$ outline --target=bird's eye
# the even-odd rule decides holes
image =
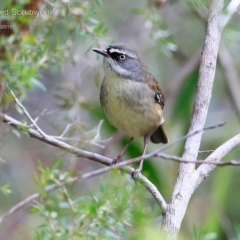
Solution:
[[[125,60],[126,56],[122,54],[119,56],[119,58],[121,61]]]

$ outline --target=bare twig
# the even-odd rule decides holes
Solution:
[[[224,126],[227,123],[225,122],[223,123],[219,123],[206,127],[205,128],[194,131],[192,133],[188,133],[188,134],[177,139],[162,147],[151,153],[145,155],[145,158],[149,158],[154,156],[161,152],[165,151],[166,150],[177,143],[184,140],[196,135],[201,134],[206,131],[215,129],[216,128]],[[195,159],[193,158],[188,158],[191,159]],[[185,159],[187,159],[186,157]]]
[[[103,120],[100,121],[98,126],[97,127],[96,131],[95,129],[95,128],[89,132],[84,134],[88,134],[94,131],[95,131],[97,132],[93,139],[88,140],[84,140],[80,138],[71,138],[63,137],[69,130],[72,126],[72,124],[68,124],[64,131],[63,132],[60,136],[52,136],[48,135],[42,131],[40,127],[37,124],[37,122],[40,116],[46,114],[46,109],[34,120],[31,116],[27,110],[23,105],[18,99],[12,90],[10,90],[11,93],[14,98],[14,99],[18,106],[19,106],[30,121],[32,124],[37,130],[44,138],[53,138],[61,140],[72,141],[81,141],[95,145],[99,147],[104,148],[104,146],[99,143],[102,142],[106,142],[110,139],[102,140],[101,139],[100,131],[103,123]]]
[[[73,212],[76,213],[77,211],[75,206],[71,198],[70,197],[66,188],[64,184],[62,187],[62,188],[68,200],[70,206]]]
[[[230,19],[231,17],[235,12],[238,13],[238,11],[237,10],[240,4],[240,0],[231,0],[227,6],[226,9],[226,11],[222,12],[221,17],[219,24],[220,30],[222,30],[226,25]]]
[[[10,90],[11,93],[15,101],[18,105],[22,109],[24,113],[33,125],[42,136],[45,137],[46,135],[40,128],[36,123],[28,112],[27,110],[18,99],[12,90]]]
[[[214,163],[215,164],[203,165],[202,165],[197,169],[196,174],[200,175],[199,176],[199,181],[198,179],[199,184],[205,177],[209,175],[209,174],[218,164],[215,163],[220,163],[220,165],[222,164],[224,167],[224,163],[222,163],[218,162],[228,153],[239,146],[240,146],[240,134],[237,135],[226,142],[220,146],[212,153],[206,158],[206,161],[209,161]],[[238,162],[234,161],[230,161],[229,164],[226,162],[225,164],[227,165],[238,165]]]
[[[40,115],[39,113],[37,117],[35,117],[34,122],[36,123],[40,118],[40,117],[51,114],[55,113],[57,110],[46,111],[48,110],[46,109],[44,109],[41,113],[40,111]]]
[[[27,125],[23,124],[16,120],[4,114],[0,114],[3,121],[14,127],[23,131],[24,128],[28,132],[30,136],[60,148],[68,151],[78,156],[84,157],[92,160],[97,161],[106,165],[110,165],[112,160],[97,154],[75,148],[65,143],[51,137],[49,140],[47,135],[45,138],[37,131],[28,127]],[[141,160],[141,156],[137,158],[128,160],[129,161],[122,162],[114,166],[110,166],[99,169],[83,175],[81,179],[84,179],[96,176],[107,172],[115,168],[120,168],[124,171],[130,174],[134,173],[134,169],[126,166],[127,165]],[[148,189],[153,196],[164,211],[167,209],[167,204],[158,190],[147,178],[142,175],[140,175],[138,180]],[[6,213],[0,218],[0,222],[27,204],[40,196],[37,192],[14,206]],[[172,156],[160,153],[168,148],[164,147],[147,155],[144,157],[147,158],[158,156],[163,158],[181,162],[181,161],[186,162],[188,161],[174,156]],[[48,192],[53,190],[66,184],[72,183],[77,181],[81,178],[75,177],[65,182],[53,185],[46,187],[45,191]],[[222,126],[224,124],[216,124],[216,125],[208,127],[203,130],[198,130],[175,141],[169,144],[169,147],[181,140],[185,139],[193,135],[201,132],[207,130]],[[202,161],[195,161],[195,163],[209,163]],[[231,165],[238,164],[232,161],[231,160]],[[223,163],[226,165],[228,163]]]
[[[167,160],[175,161],[181,163],[191,163],[207,165],[220,166],[220,167],[225,166],[240,166],[240,160],[233,160],[225,162],[218,162],[211,160],[190,160],[184,159],[180,157],[175,156],[162,153],[159,153],[157,156]]]
[[[79,149],[72,146],[50,136],[46,135],[44,137],[37,131],[33,129],[29,128],[29,126],[18,121],[5,114],[0,113],[0,117],[2,121],[12,126],[21,131],[27,132],[30,136],[39,140],[47,143],[74,154],[79,157],[83,157],[107,165],[111,165],[112,160],[101,155]],[[132,159],[118,164],[114,166],[106,167],[87,174],[83,175],[84,178],[92,177],[97,175],[102,174],[114,168],[120,168],[124,171],[130,174],[134,173],[134,169],[129,167],[123,167],[127,165],[141,160],[141,157],[137,157],[139,158]],[[158,204],[162,207],[163,211],[167,210],[166,209],[167,205],[164,199],[161,194],[157,189],[155,185],[150,182],[147,178],[142,175],[140,175],[138,180],[147,188],[156,200]],[[180,138],[171,143],[164,147],[152,153],[146,155],[145,158],[148,158],[159,155],[158,154],[174,144],[191,136],[194,134],[197,134],[203,131],[216,128],[224,125],[224,123],[220,123],[206,128],[202,130],[198,130],[190,134]],[[22,207],[22,203],[24,205],[28,203],[28,200],[25,204],[24,201],[15,206],[17,210]],[[51,187],[46,189],[46,191],[56,189]],[[39,195],[34,195],[33,198],[34,199],[39,197]],[[31,201],[32,198],[30,196],[29,199]],[[15,207],[13,207],[14,212]]]
[[[57,139],[47,135],[43,138],[43,136],[39,134],[36,130],[29,128],[29,126],[25,124],[23,124],[15,119],[5,114],[0,113],[0,117],[2,121],[12,126],[21,131],[26,132],[32,137],[49,144],[59,148],[76,155],[77,157],[81,157],[101,163],[105,165],[111,165],[112,160],[108,158],[98,154],[83,150],[74,147],[68,144]],[[174,141],[155,151],[151,153],[145,155],[144,158],[150,158],[155,156],[159,153],[164,151],[169,148],[175,144],[192,136],[195,135],[199,134],[205,131],[214,129],[220,127],[221,127],[226,123],[217,123],[219,124],[212,125],[203,129],[197,130],[189,134],[179,138]],[[135,163],[135,161],[139,161],[142,157],[141,156],[130,160],[128,161],[134,160]],[[120,165],[116,165],[118,166],[122,166],[121,163]]]
[[[206,153],[210,153],[214,151],[215,150],[203,150],[198,152],[199,154]]]
[[[5,213],[0,217],[0,223],[5,219],[10,216],[17,211],[23,207],[27,204],[31,202],[39,197],[39,193],[35,193],[31,195],[22,201],[18,203],[12,207]]]
[[[18,121],[5,114],[0,113],[0,117],[2,121],[12,126],[21,131],[23,131],[27,133],[32,137],[49,144],[76,155],[77,157],[81,157],[101,163],[105,165],[111,165],[112,161],[112,159],[110,159],[101,155],[87,151],[76,148],[66,143],[47,135],[44,137],[37,131],[33,129],[29,128],[29,126]],[[161,194],[154,185],[154,184],[150,182],[147,178],[140,174],[139,179],[150,192],[154,198],[159,202],[157,202],[165,211],[166,203],[164,199]],[[135,169],[127,167],[123,169],[127,173],[132,174],[134,170]]]
[[[74,177],[65,181],[50,185],[45,188],[45,192],[49,192],[54,190],[60,187],[62,187],[68,184],[71,184],[83,179],[87,179],[107,172],[111,169],[118,167],[121,163],[117,166],[105,167],[88,173],[84,174],[80,177]],[[166,210],[167,204],[158,190],[148,179],[141,175],[140,174],[139,179],[139,180],[150,192],[154,192],[154,198],[155,198],[157,202],[163,210],[164,211]],[[34,193],[17,204],[11,208],[5,213],[1,216],[0,217],[0,223],[4,221],[7,218],[34,200],[40,197],[40,193]],[[133,168],[128,167],[123,170],[131,174],[135,171],[134,170]]]
[[[31,128],[27,125],[22,123],[15,119],[5,114],[0,113],[0,117],[2,121],[13,127],[14,127],[19,130],[27,133],[32,137],[49,144],[71,153],[79,157],[87,158],[91,160],[96,161],[105,165],[110,165],[112,160],[106,157],[90,152],[79,149],[72,146],[68,144],[50,136],[43,137],[39,132]]]
[[[124,167],[128,165],[141,160],[141,158],[136,158],[116,164],[116,165],[104,167],[100,169],[84,174],[80,177],[74,177],[66,181],[51,185],[45,188],[45,192],[49,192],[54,190],[60,187],[64,187],[64,190],[67,195],[66,190],[64,186],[68,184],[71,184],[83,179],[88,179],[108,172],[113,169],[120,168]],[[162,153],[158,153],[156,156],[160,157],[167,160],[172,160],[178,162],[186,162],[186,163],[190,162],[198,164],[205,164],[213,166],[240,166],[240,161],[234,161],[234,160],[226,162],[214,162],[211,156],[209,156],[209,160],[196,160],[198,161],[185,160],[179,157],[166,154]],[[13,214],[31,202],[40,197],[40,193],[34,193],[17,204],[9,209],[9,210],[0,217],[0,223]],[[140,175],[139,179],[146,187],[150,192],[157,192],[154,196],[158,203],[161,202],[161,206],[163,210],[167,210],[167,204],[159,193],[157,188],[146,178]],[[132,174],[135,170],[129,167],[122,170]],[[199,166],[199,174],[203,174],[202,170]],[[222,144],[222,146],[218,148],[226,148]],[[240,140],[240,133],[237,138]],[[73,205],[72,209],[75,209]],[[237,143],[240,144],[240,141]]]
[[[60,138],[65,136],[65,135],[73,125],[74,124],[68,124],[67,126],[59,137],[60,137]]]
[[[163,159],[177,162],[182,163],[191,163],[218,166],[240,166],[240,160],[233,160],[226,162],[218,162],[208,159],[210,160],[191,160],[183,159],[183,158],[172,155],[167,154],[157,151],[150,153],[145,156],[144,155],[145,160],[149,160],[150,158],[157,157],[163,158]],[[139,157],[135,158],[118,163],[118,164],[102,168],[97,171],[94,171],[94,176],[102,174],[107,172],[113,169],[119,168],[121,169],[124,167],[133,163],[139,162],[142,158],[143,157]],[[226,155],[228,152],[225,153],[225,154]]]
[[[102,139],[100,134],[102,125],[103,124],[103,120],[101,120],[98,125],[98,126],[88,132],[84,133],[81,137],[82,138],[76,137],[64,137],[64,135],[66,135],[69,130],[73,125],[74,124],[68,124],[66,128],[64,129],[63,133],[59,136],[52,135],[48,137],[50,137],[63,141],[73,141],[82,142],[97,146],[101,148],[105,148],[105,146],[100,144],[100,143],[104,143],[109,141],[111,138],[106,139]],[[95,132],[96,132],[95,136],[89,139],[86,138],[88,137],[83,137],[87,135],[93,135],[91,134]],[[87,139],[84,139],[85,138]]]

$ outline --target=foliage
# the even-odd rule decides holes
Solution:
[[[106,26],[93,17],[101,2],[97,0],[92,2],[86,1],[51,1],[51,3],[43,4],[40,10],[42,14],[37,15],[30,27],[29,25],[33,20],[33,15],[23,14],[10,14],[6,16],[2,15],[0,20],[8,20],[8,26],[11,26],[12,34],[8,36],[2,36],[0,40],[0,49],[4,49],[5,57],[0,61],[1,79],[13,90],[18,93],[21,100],[26,99],[26,88],[38,87],[45,91],[45,87],[39,80],[41,76],[40,71],[45,68],[57,70],[65,60],[71,58],[75,41],[91,39],[98,44],[106,39]],[[24,6],[28,3],[24,0],[13,5],[9,0],[4,7],[10,11],[14,10],[25,11]],[[61,35],[56,34],[61,27]],[[30,28],[26,32],[25,28]],[[12,101],[9,97],[7,100]],[[90,48],[94,43],[89,46]]]
[[[145,6],[141,8],[133,8],[132,11],[133,14],[137,14],[143,16],[143,17],[145,21],[145,27],[150,30],[150,35],[155,42],[157,47],[163,51],[167,56],[171,56],[173,55],[171,54],[177,50],[177,46],[174,42],[174,40],[171,35],[171,33],[163,22],[161,18],[161,16],[153,1],[146,1],[146,6]]]
[[[36,181],[41,188],[41,200],[35,203],[32,212],[37,213],[45,219],[42,225],[37,228],[37,234],[35,239],[39,240],[62,239],[127,239],[146,239],[142,236],[142,230],[146,226],[160,213],[156,207],[154,212],[152,208],[147,202],[147,195],[142,186],[136,186],[133,180],[128,176],[124,174],[120,174],[119,171],[114,171],[105,176],[101,180],[97,190],[90,195],[84,195],[76,197],[72,196],[72,191],[76,185],[60,187],[56,191],[46,192],[42,191],[50,184],[58,184],[71,178],[70,174],[61,170],[56,166],[60,164],[55,164],[51,169],[47,168],[39,167],[40,175],[36,177]],[[83,180],[79,182],[80,187],[84,184]]]

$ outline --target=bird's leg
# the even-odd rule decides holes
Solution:
[[[134,138],[132,136],[129,141],[119,155],[113,160],[111,164],[114,165],[122,161],[122,157],[132,141],[133,141]]]
[[[137,169],[135,169],[135,170],[132,175],[132,176],[134,179],[138,178],[138,177],[141,172],[143,167],[144,157],[147,147],[148,143],[150,139],[150,138],[149,136],[145,136],[144,139],[144,147],[143,151],[142,158],[139,165]]]

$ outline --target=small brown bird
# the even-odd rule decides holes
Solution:
[[[100,102],[103,110],[109,121],[118,129],[125,134],[131,137],[130,140],[123,150],[112,163],[113,164],[120,162],[127,148],[134,138],[140,137],[144,137],[144,147],[142,157],[145,155],[146,150],[149,140],[154,143],[168,143],[168,139],[165,133],[162,125],[164,121],[163,115],[164,97],[161,89],[158,83],[155,79],[152,74],[148,72],[148,68],[143,59],[135,48],[125,44],[113,44],[104,49],[99,49],[95,48],[92,50],[104,56],[103,64],[105,75],[101,88],[100,95]],[[132,177],[137,178],[143,167],[143,159],[142,159],[139,166],[135,171]]]

